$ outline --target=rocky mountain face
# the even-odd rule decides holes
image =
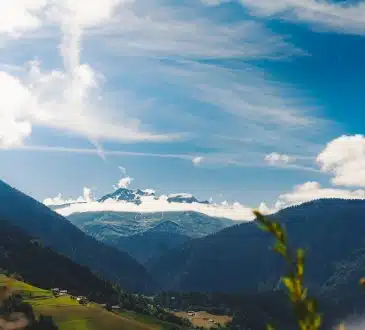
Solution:
[[[155,212],[151,213],[98,211],[92,212],[74,213],[68,216],[68,220],[83,231],[101,241],[107,243],[127,252],[143,264],[153,257],[157,257],[168,250],[181,244],[193,238],[203,237],[217,232],[232,225],[237,224],[237,221],[220,218],[214,218],[201,213],[189,211],[167,212]],[[99,203],[116,202],[132,203],[139,206],[146,198],[156,200],[161,199],[161,196],[157,197],[153,191],[133,190],[124,188],[120,188],[111,193],[104,196],[98,200]],[[172,194],[164,197],[164,200],[170,203],[192,204],[190,203],[209,204],[209,201],[201,201],[189,194]]]

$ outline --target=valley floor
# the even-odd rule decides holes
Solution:
[[[212,327],[219,324],[224,325],[232,320],[232,317],[227,315],[214,315],[204,311],[200,311],[198,312],[194,312],[193,316],[187,312],[174,312],[175,315],[179,317],[189,319],[194,326],[202,327],[210,329]]]

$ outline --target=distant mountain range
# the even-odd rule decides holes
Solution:
[[[214,218],[201,213],[189,211],[144,213],[130,212],[121,212],[100,211],[92,212],[74,213],[67,217],[69,221],[86,233],[101,241],[109,244],[129,253],[141,263],[145,263],[150,259],[160,256],[168,250],[181,244],[192,238],[196,238],[206,236],[238,223],[237,221],[221,218]],[[120,188],[113,192],[104,196],[97,201],[101,203],[113,200],[120,202],[126,202],[140,205],[145,197],[156,199],[161,198],[155,196],[154,192],[139,190],[132,190],[124,188]],[[173,194],[165,197],[169,203],[176,203],[189,204],[194,203],[209,204],[209,201],[200,201],[192,195],[186,194]]]
[[[0,219],[6,219],[0,222],[0,262],[16,272],[16,267],[7,259],[13,247],[17,251],[34,249],[43,258],[47,258],[47,250],[37,250],[37,246],[48,247],[110,280],[116,281],[128,290],[150,292],[162,289],[189,292],[222,292],[240,294],[263,294],[282,289],[280,278],[285,272],[286,268],[281,258],[271,251],[273,240],[271,236],[257,228],[256,222],[240,223],[225,219],[213,218],[203,214],[189,211],[149,213],[115,212],[88,212],[72,214],[68,220],[35,200],[0,181]],[[346,316],[356,311],[360,313],[365,312],[365,293],[358,284],[360,278],[365,277],[365,200],[323,199],[284,209],[268,218],[279,220],[287,229],[291,246],[305,248],[307,252],[305,272],[305,284],[313,295],[326,304],[331,320]],[[135,201],[143,198],[141,191],[120,190],[114,197],[123,202],[125,197]],[[193,196],[175,195],[172,203],[196,203]],[[88,281],[93,281],[93,275],[86,270],[70,265],[69,272],[81,271]],[[25,270],[39,263],[27,262],[19,265],[27,276],[32,276]],[[50,251],[50,256],[63,265],[68,264],[59,256],[53,256]],[[143,266],[122,250],[126,251],[142,262]],[[50,261],[46,267],[58,267]],[[149,198],[155,198],[153,194],[145,191]],[[48,272],[56,278],[53,269]],[[104,204],[110,198],[99,201]],[[57,270],[65,271],[64,265]],[[102,243],[116,246],[118,249]],[[14,253],[15,258],[22,258]]]
[[[145,268],[134,259],[126,253],[104,244],[87,235],[80,230],[63,217],[32,198],[11,187],[2,181],[0,181],[0,217],[23,230],[31,236],[39,238],[44,246],[49,246],[59,253],[68,257],[77,263],[89,267],[92,271],[101,275],[105,278],[119,283],[122,287],[132,291],[144,291],[149,292],[157,289],[157,287]]]

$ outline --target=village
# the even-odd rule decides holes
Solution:
[[[175,309],[167,311],[179,317],[184,318],[190,321],[193,325],[206,328],[210,328],[213,326],[218,326],[226,323],[231,320],[231,317],[214,315],[204,311],[195,311],[191,310],[187,311],[182,311]],[[68,296],[72,299],[77,301],[80,305],[87,306],[91,301],[87,297],[83,296],[75,296],[71,294],[68,290],[64,289],[56,288],[52,288],[51,291],[55,298],[56,297]],[[122,306],[118,305],[110,305],[105,303],[103,304],[97,304],[101,307],[109,311],[116,312],[122,311]],[[147,297],[151,299],[153,297]]]
[[[73,300],[75,300],[81,305],[87,306],[90,302],[90,301],[87,297],[83,296],[77,296],[71,295],[68,291],[68,290],[57,288],[52,288],[51,291],[55,298],[56,297],[68,296]],[[117,305],[113,305],[111,306],[105,303],[106,304],[100,304],[100,306],[108,310],[116,311],[121,310],[121,306]]]

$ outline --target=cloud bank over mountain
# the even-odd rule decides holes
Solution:
[[[361,189],[352,190],[334,187],[323,187],[318,181],[310,181],[294,186],[291,191],[280,194],[277,199],[272,205],[262,202],[257,206],[250,206],[237,202],[231,202],[225,201],[221,203],[207,202],[200,202],[190,194],[184,193],[157,196],[154,189],[134,190],[127,189],[134,179],[127,175],[125,168],[121,167],[122,177],[114,187],[114,192],[122,188],[122,195],[128,196],[116,199],[112,195],[107,195],[99,200],[93,197],[90,188],[84,187],[83,195],[75,199],[66,199],[60,194],[53,198],[44,199],[44,204],[51,206],[57,206],[56,211],[65,216],[76,213],[103,211],[149,213],[158,212],[199,212],[214,217],[221,217],[236,220],[250,221],[254,219],[252,208],[257,209],[266,214],[271,214],[287,207],[322,198],[361,199],[365,199],[365,190]],[[323,172],[332,175],[331,183],[336,186],[353,187],[363,187],[363,169],[365,162],[365,137],[360,135],[342,136],[329,142],[319,154],[315,160]],[[289,156],[274,153],[268,156],[268,161],[281,162],[288,160]],[[130,195],[138,197],[138,203],[133,199],[127,199]]]

